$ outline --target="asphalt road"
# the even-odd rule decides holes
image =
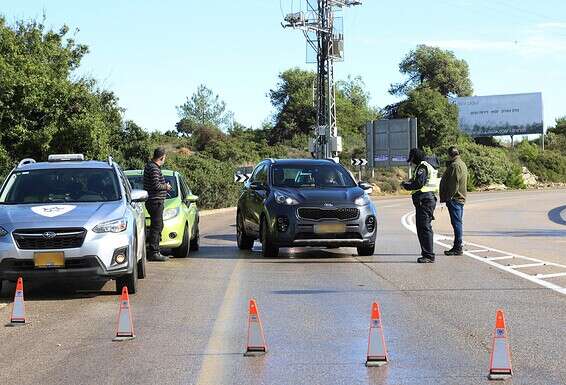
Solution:
[[[379,238],[375,256],[358,258],[352,249],[325,250],[289,249],[276,259],[262,259],[257,246],[250,254],[236,249],[233,211],[202,218],[202,248],[188,259],[173,259],[165,263],[150,263],[139,293],[130,298],[137,339],[125,342],[112,342],[119,303],[111,282],[102,287],[77,283],[71,286],[44,282],[26,282],[26,310],[29,324],[16,328],[0,327],[0,384],[333,384],[486,384],[491,337],[497,308],[505,309],[511,344],[514,375],[511,384],[566,384],[566,295],[527,278],[536,274],[559,274],[566,263],[564,248],[566,237],[566,191],[544,192],[512,192],[472,195],[465,211],[465,236],[469,255],[458,257],[437,256],[437,264],[421,265],[414,263],[419,254],[415,235],[410,230],[410,198],[378,200]],[[381,304],[383,326],[391,363],[381,368],[364,367],[371,302],[377,300]],[[243,357],[246,332],[246,308],[249,297],[257,299],[270,351],[263,357]],[[504,254],[547,261],[531,271],[529,267],[509,269],[509,265],[521,265],[514,259],[497,259],[501,267],[485,262]],[[447,210],[437,209],[435,227],[440,233],[450,234]],[[15,286],[4,285],[1,302],[9,304]],[[558,287],[566,287],[566,276],[543,279]],[[0,320],[9,318],[10,305],[0,308]],[[446,244],[447,240],[440,236],[438,242]],[[436,246],[439,255],[445,248]]]

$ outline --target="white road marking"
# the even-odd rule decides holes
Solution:
[[[469,251],[464,251],[464,255],[482,262],[499,269],[523,278],[531,282],[555,291],[561,294],[566,294],[566,288],[544,280],[545,275],[533,275],[522,272],[516,269],[511,266],[507,266],[494,262],[495,258],[504,259],[517,258],[545,265],[557,267],[566,270],[566,265],[559,264],[529,257],[523,256],[470,242],[463,242],[466,245],[488,250],[488,251],[503,255],[500,257],[486,258],[475,254]],[[412,211],[403,216],[401,220],[402,225],[408,230],[416,234],[416,228],[414,222],[415,213]],[[450,245],[440,241],[450,239],[449,237],[435,235],[434,240],[436,244],[449,249]]]
[[[542,262],[537,262],[539,263],[522,264],[512,265],[508,265],[509,268],[517,269],[522,268],[537,267],[546,265],[546,263]]]
[[[490,250],[484,249],[480,249],[476,250],[471,250],[468,252],[475,253],[480,253],[487,252]]]
[[[553,278],[561,277],[566,276],[566,272],[561,272],[563,273],[544,274],[538,274],[536,275],[537,277],[542,279]]]
[[[1,303],[0,305],[0,309],[1,309],[8,306],[8,303]]]
[[[509,256],[493,257],[487,258],[489,257],[484,257],[486,260],[491,261],[502,260],[507,259],[511,259],[515,257],[513,256],[511,256],[507,255]]]

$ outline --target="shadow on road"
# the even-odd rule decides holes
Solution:
[[[90,298],[109,295],[114,296],[118,294],[113,290],[102,290],[108,281],[61,280],[40,280],[34,279],[33,281],[29,281],[24,282],[25,294],[25,299],[38,301],[49,300],[68,300]],[[14,294],[15,287],[15,283],[4,281],[1,294],[2,299],[11,300]]]
[[[566,205],[558,207],[557,207],[553,209],[548,212],[548,218],[553,222],[562,225],[566,225],[566,220],[562,215],[562,211],[563,213],[566,209]]]

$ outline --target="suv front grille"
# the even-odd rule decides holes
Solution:
[[[21,229],[13,231],[13,235],[19,249],[28,250],[61,249],[77,248],[82,246],[87,231],[83,228],[57,228],[55,229]]]
[[[319,220],[333,219],[344,220],[353,220],[359,218],[359,210],[356,208],[343,208],[331,209],[309,208],[299,208],[298,213],[299,217],[303,219],[314,220],[318,221]]]

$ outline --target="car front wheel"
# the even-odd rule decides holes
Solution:
[[[244,227],[243,218],[240,212],[238,212],[237,217],[237,225],[236,223],[237,231],[237,244],[239,249],[244,250],[252,250],[254,242],[254,238],[247,235]]]
[[[133,269],[131,273],[124,276],[118,277],[116,280],[116,293],[121,294],[123,287],[127,287],[129,294],[135,294],[137,290],[138,278],[138,267],[137,269],[138,264],[134,257]]]
[[[274,246],[273,243],[272,237],[269,231],[266,220],[264,218],[261,222],[261,235],[262,251],[262,255],[267,258],[277,258],[279,254],[279,247]]]
[[[183,240],[181,245],[180,247],[173,250],[175,257],[181,258],[185,258],[189,256],[190,246],[190,240],[189,229],[187,225],[185,225],[183,236]]]
[[[371,245],[366,245],[358,247],[357,248],[357,252],[359,256],[371,256],[374,254],[375,250],[375,244],[369,244]]]
[[[198,251],[200,247],[200,237],[199,222],[198,219],[195,223],[195,228],[194,232],[193,237],[190,242],[190,251]]]

